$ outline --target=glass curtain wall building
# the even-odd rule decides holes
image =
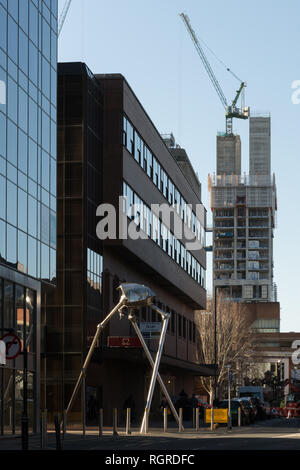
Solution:
[[[26,340],[27,350],[31,354],[29,380],[32,384],[31,388],[32,412],[31,425],[34,429],[38,404],[39,374],[39,329],[41,281],[48,283],[55,283],[56,275],[56,113],[57,91],[57,0],[0,0],[0,319],[1,337],[5,332],[5,328],[13,327],[19,334],[22,341]],[[17,431],[20,417],[19,404],[22,394],[22,355],[14,361],[8,361],[0,370],[1,433],[12,433]]]

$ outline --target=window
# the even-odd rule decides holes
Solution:
[[[175,334],[176,317],[176,313],[172,310],[171,311],[171,315],[170,319],[171,327],[171,333],[174,334]]]
[[[186,325],[187,321],[185,317],[182,317],[182,331],[183,335],[182,333],[183,338],[186,338]]]
[[[27,232],[27,193],[22,190],[18,187],[18,228],[24,231],[25,232]]]
[[[9,15],[8,18],[8,54],[12,61],[13,60],[17,65],[18,61],[18,41],[16,41],[16,38],[18,38],[18,28],[16,23]]]
[[[138,134],[139,133],[135,132],[135,137],[134,152],[134,156],[136,161],[141,165],[142,163],[141,159],[143,154],[143,145],[142,140]],[[124,145],[126,145],[125,143]]]
[[[189,320],[188,322],[189,330],[189,341],[192,341],[193,335],[193,322]]]
[[[126,147],[129,152],[133,155],[134,153],[134,149],[133,132],[133,128],[131,124],[130,124],[128,120],[126,120]]]
[[[178,322],[178,336],[181,337],[182,335],[182,317],[179,313],[177,316]]]
[[[148,148],[147,151],[147,174],[152,180],[153,174],[153,159],[152,154]]]
[[[3,47],[3,48],[5,51],[7,47],[6,43],[7,39],[7,15],[5,11],[1,5],[0,6],[0,46]]]

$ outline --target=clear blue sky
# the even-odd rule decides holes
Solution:
[[[208,2],[192,0],[73,0],[59,40],[59,61],[84,61],[94,73],[122,73],[126,78],[160,132],[165,133],[172,132],[180,145],[185,148],[203,184],[203,202],[209,210],[207,175],[215,170],[215,158],[216,132],[224,129],[224,111],[183,24],[178,15],[182,11],[188,14],[195,31],[210,47],[239,77],[247,81],[246,102],[254,112],[270,112],[272,119],[272,168],[276,175],[278,198],[278,226],[275,232],[274,248],[275,281],[278,286],[278,295],[281,306],[281,331],[300,331],[299,273],[300,263],[299,239],[300,165],[299,153],[300,145],[300,105],[291,104],[292,82],[300,79],[300,2],[296,0],[254,0],[247,2],[232,0],[212,0]],[[228,99],[232,99],[238,84],[210,54],[211,63]],[[242,147],[243,171],[248,171],[248,122],[235,120],[234,130],[241,135]],[[211,269],[208,273],[207,288],[211,289]],[[65,0],[59,0],[60,10]]]

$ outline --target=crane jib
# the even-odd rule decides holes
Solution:
[[[232,134],[232,118],[244,119],[248,119],[250,112],[249,107],[242,107],[242,109],[236,107],[239,98],[242,92],[246,86],[246,82],[241,81],[228,67],[226,67],[227,71],[231,73],[236,79],[240,81],[240,86],[232,102],[231,106],[228,106],[227,100],[210,64],[191,25],[189,18],[186,14],[180,12],[180,16],[184,23],[186,28],[190,35],[192,40],[204,66],[211,81],[219,97],[222,104],[226,111],[225,115],[226,121],[226,134]]]

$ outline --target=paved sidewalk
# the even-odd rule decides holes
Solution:
[[[112,436],[112,430],[105,430],[103,436],[99,437],[97,428],[87,428],[86,436],[82,436],[82,430],[72,430],[66,434],[65,439],[61,441],[64,450],[101,450],[106,451],[157,450],[234,450],[265,449],[300,450],[300,420],[280,420],[280,419],[258,423],[254,425],[245,427],[235,427],[229,431],[225,425],[212,432],[209,428],[201,428],[198,433],[191,429],[187,429],[182,433],[178,433],[178,429],[171,429],[165,434],[161,428],[150,428],[148,435],[141,435],[136,427],[130,436],[125,435],[125,429],[121,428],[118,436]],[[21,438],[12,438],[10,439],[0,439],[0,450],[21,450]],[[29,450],[40,450],[40,436],[31,436],[29,440]],[[47,436],[47,450],[55,450],[56,446],[55,434],[52,430]]]

